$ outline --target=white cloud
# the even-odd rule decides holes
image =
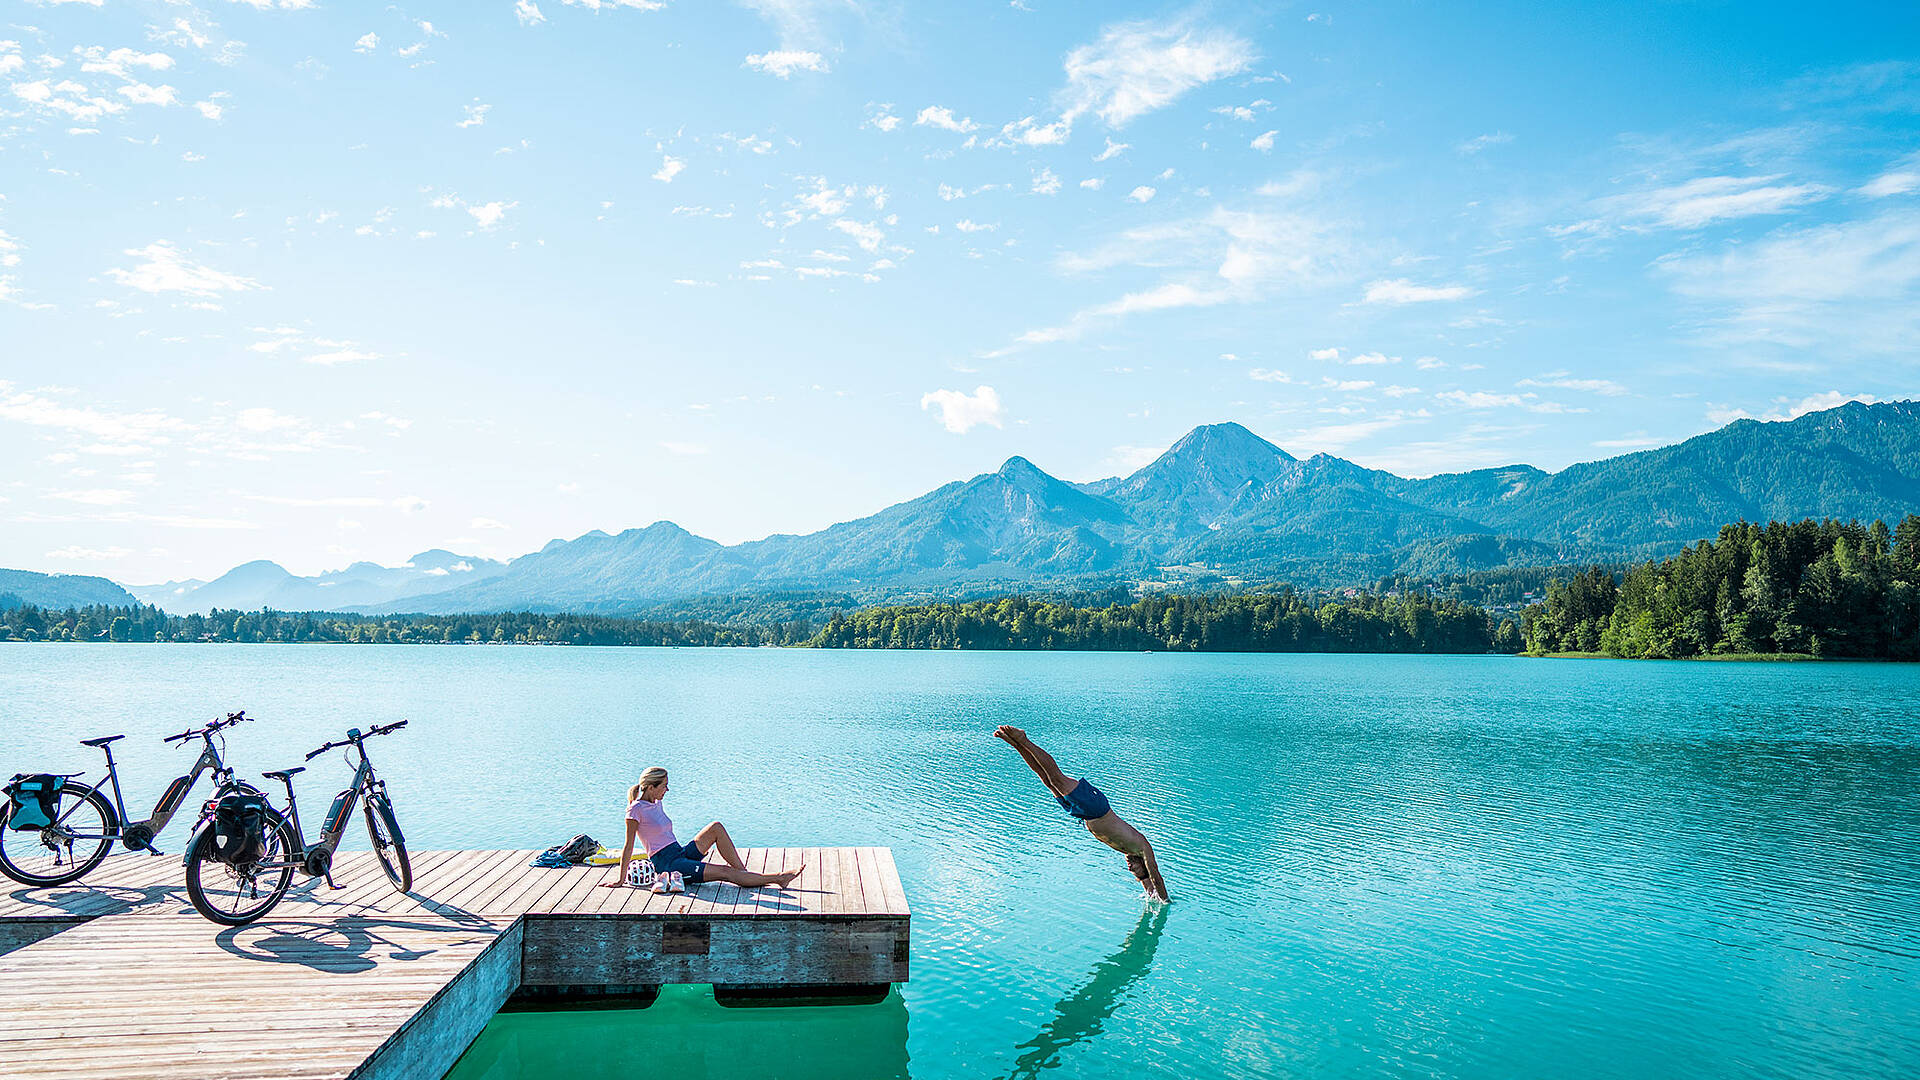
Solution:
[[[465,119],[455,122],[455,126],[459,128],[469,128],[485,125],[486,117],[492,106],[490,104],[474,103],[463,107],[465,112]]]
[[[41,393],[18,390],[10,383],[0,379],[0,420],[65,431],[112,443],[149,445],[167,442],[192,430],[190,423],[155,410],[128,413],[106,411],[90,406],[73,408]]]
[[[206,119],[212,121],[218,121],[222,119],[224,111],[224,106],[216,101],[206,100],[193,103],[194,107]]]
[[[1414,303],[1458,300],[1474,295],[1474,290],[1466,286],[1455,285],[1445,286],[1432,286],[1416,284],[1406,279],[1376,280],[1366,286],[1363,302],[1371,304],[1389,304],[1400,305]]]
[[[515,0],[514,11],[516,18],[522,26],[530,26],[545,22],[546,18],[537,5],[533,0]]]
[[[1469,391],[1449,390],[1433,395],[1435,401],[1468,409],[1481,410],[1503,408],[1516,408],[1538,413],[1554,414],[1587,412],[1582,408],[1569,407],[1556,402],[1540,400],[1534,393],[1509,394],[1480,391]]]
[[[1000,138],[1006,143],[1032,147],[1058,145],[1067,141],[1071,133],[1071,123],[1065,120],[1044,123],[1036,116],[1028,116],[1003,126]]]
[[[75,490],[49,492],[47,497],[92,506],[113,506],[126,504],[134,498],[134,492],[117,489],[83,489]]]
[[[76,545],[44,553],[46,558],[64,561],[108,561],[121,559],[132,553],[131,549],[116,546],[103,549],[85,548]]]
[[[962,219],[955,222],[954,228],[963,233],[989,232],[996,230],[998,226],[994,223],[977,223],[969,219]]]
[[[1015,339],[1015,344],[987,354],[998,357],[1021,346],[1077,339],[1102,321],[1144,312],[1255,301],[1282,287],[1301,291],[1347,278],[1348,244],[1318,220],[1292,213],[1236,211],[1218,207],[1203,217],[1127,229],[1111,242],[1091,252],[1061,257],[1059,267],[1068,274],[1097,272],[1120,267],[1153,268],[1170,274],[1161,285],[1123,295],[1119,299],[1077,311],[1067,323],[1026,331]]]
[[[1258,381],[1287,384],[1294,381],[1286,372],[1261,368],[1253,368],[1248,371],[1248,378]]]
[[[517,207],[517,201],[495,201],[478,205],[470,205],[465,208],[468,214],[474,218],[480,229],[489,230],[498,226],[507,212]]]
[[[129,105],[103,96],[89,96],[91,91],[84,85],[69,79],[55,82],[48,78],[31,82],[14,82],[9,85],[15,97],[28,104],[46,110],[61,113],[80,123],[87,124],[96,123],[104,117],[125,112]]]
[[[1558,371],[1536,378],[1528,378],[1518,381],[1515,385],[1521,387],[1566,389],[1598,394],[1605,396],[1622,396],[1630,393],[1626,387],[1612,380],[1589,378],[1576,378],[1564,371]]]
[[[224,292],[237,292],[263,288],[258,281],[238,275],[227,273],[191,261],[168,241],[161,240],[140,249],[126,249],[125,254],[146,260],[130,269],[112,268],[106,272],[119,284],[148,293],[179,292],[202,297],[215,297]]]
[[[1903,195],[1920,190],[1920,172],[1906,171],[1890,171],[1865,184],[1859,189],[1859,193],[1870,197],[1879,198]]]
[[[1138,203],[1144,203],[1153,199],[1157,193],[1155,187],[1144,185],[1135,187],[1126,197]]]
[[[1184,19],[1166,23],[1130,22],[1108,27],[1095,42],[1073,49],[1064,62],[1068,84],[1056,95],[1067,125],[1089,111],[1115,129],[1144,114],[1165,107],[1195,87],[1243,71],[1257,57],[1251,43],[1229,31],[1213,28],[1197,28]]]
[[[955,390],[941,389],[923,395],[920,404],[923,411],[936,406],[940,412],[940,421],[947,431],[962,435],[974,427],[984,424],[998,428],[1002,426],[1003,407],[998,394],[991,386],[981,385],[971,395]]]
[[[870,105],[868,114],[862,126],[875,128],[883,132],[892,132],[903,122],[900,116],[894,114],[892,104]]]
[[[498,520],[486,517],[475,517],[470,522],[469,528],[479,530],[506,530],[511,528]]]
[[[81,72],[105,74],[128,82],[136,81],[131,69],[138,67],[153,71],[166,70],[174,66],[174,59],[163,52],[144,53],[128,48],[119,48],[109,51],[99,46],[74,48],[73,53],[80,61]]]
[[[152,86],[138,81],[118,88],[118,93],[126,97],[135,105],[153,105],[165,107],[179,104],[175,89],[171,85]]]
[[[1628,218],[1670,228],[1697,229],[1715,222],[1759,215],[1777,215],[1828,197],[1834,190],[1822,184],[1781,184],[1779,175],[1751,177],[1716,176],[1698,178],[1678,185],[1602,200],[1602,205]]]
[[[563,5],[584,7],[595,12],[617,10],[622,8],[641,11],[658,11],[667,7],[663,0],[562,0]]]
[[[1480,135],[1459,144],[1455,148],[1457,153],[1464,156],[1476,155],[1494,146],[1505,144],[1513,141],[1513,136],[1505,132],[1494,132]]]
[[[301,359],[306,363],[325,366],[333,366],[341,364],[376,360],[380,358],[380,354],[354,348],[345,348],[306,356]]]
[[[1341,350],[1336,347],[1309,350],[1309,358],[1318,361],[1338,361]]]
[[[1898,355],[1920,348],[1920,209],[1899,209],[1854,221],[1776,232],[1763,239],[1709,253],[1668,257],[1655,262],[1655,270],[1679,294],[1701,304],[1704,314],[1700,335],[1710,343],[1725,345],[1773,344],[1798,351],[1813,348]]]
[[[940,106],[927,106],[919,111],[914,121],[914,126],[929,126],[957,133],[969,133],[978,129],[979,125],[970,118],[956,118],[951,109]]]
[[[1379,352],[1370,352],[1350,356],[1343,362],[1349,365],[1360,366],[1392,365],[1401,363],[1401,358],[1397,356],[1388,356]]]
[[[783,49],[748,55],[744,61],[744,65],[786,80],[799,71],[823,73],[830,71],[829,65],[819,52]]]
[[[1274,147],[1277,130],[1269,130],[1253,139],[1249,144],[1251,148],[1263,152],[1271,152]]]
[[[664,155],[661,167],[652,174],[652,178],[663,183],[670,183],[685,167],[685,160],[675,158],[669,155]]]
[[[353,46],[353,51],[364,54],[370,54],[377,50],[380,40],[377,33],[370,31],[356,40]]]
[[[1109,137],[1105,141],[1105,148],[1091,160],[1097,163],[1107,161],[1123,153],[1130,148],[1130,144],[1120,143]]]
[[[1875,403],[1881,400],[1872,394],[1845,395],[1835,389],[1807,396],[1796,402],[1786,397],[1776,398],[1772,408],[1757,414],[1744,409],[1710,404],[1707,415],[1709,421],[1718,425],[1724,425],[1738,419],[1753,419],[1770,422],[1794,419],[1811,412],[1828,410],[1850,402]]]
[[[1096,178],[1083,179],[1079,184],[1080,188],[1088,190],[1100,190],[1104,185],[1104,178]]]
[[[1039,173],[1035,174],[1032,180],[1030,191],[1035,194],[1048,195],[1058,194],[1062,187],[1062,183],[1060,179],[1050,168],[1042,167]]]
[[[870,253],[877,253],[881,244],[885,240],[884,233],[873,223],[862,223],[846,218],[840,218],[832,222],[835,228],[853,238],[862,249]]]

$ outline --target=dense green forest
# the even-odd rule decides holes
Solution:
[[[429,643],[514,643],[537,644],[721,646],[798,644],[813,632],[809,624],[759,625],[722,625],[698,620],[664,621],[581,615],[518,613],[451,615],[366,616],[353,614],[216,611],[206,615],[173,616],[148,606],[119,607],[95,606],[55,611],[27,605],[0,612],[0,640],[185,642],[422,644]]]
[[[1482,609],[1416,594],[1399,596],[1306,594],[1282,590],[1255,594],[1150,597],[1128,604],[1088,607],[1015,596],[994,600],[872,608],[834,617],[809,643],[820,648],[879,648],[1226,651],[1261,652],[1387,652],[1476,653],[1519,650],[1520,630],[1512,620],[1495,625]]]
[[[1634,566],[1620,580],[1601,567],[1548,586],[1544,603],[1527,609],[1524,634],[1529,653],[1596,652],[1623,658],[1677,658],[1731,654],[1802,654],[1830,657],[1920,659],[1920,516],[1907,515],[1893,531],[1879,520],[1869,526],[1835,521],[1727,525],[1716,539],[1702,541],[1671,559]]]

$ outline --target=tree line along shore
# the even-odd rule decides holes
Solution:
[[[171,615],[149,606],[45,609],[0,597],[0,641],[777,646],[866,649],[1093,650],[1580,655],[1643,658],[1742,656],[1920,659],[1920,515],[1909,515],[1895,527],[1826,521],[1731,525],[1671,558],[1617,569],[1602,566],[1545,577],[1544,597],[1492,609],[1401,581],[1381,590],[1297,591],[1288,587],[1250,592],[1151,596],[1131,601],[1018,596],[835,611],[821,624],[805,621],[746,623],[535,613],[383,616],[263,610]]]

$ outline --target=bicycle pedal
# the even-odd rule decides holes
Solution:
[[[162,856],[166,854],[156,847],[149,846],[145,849],[149,856]]]

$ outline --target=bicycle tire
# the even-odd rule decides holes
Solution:
[[[102,836],[96,849],[85,858],[73,861],[66,870],[56,874],[39,874],[20,865],[8,850],[10,840],[17,855],[22,843],[42,847],[42,832],[14,831],[9,822],[13,808],[11,800],[0,800],[0,873],[24,885],[39,887],[55,886],[76,881],[97,867],[109,853],[120,826],[117,814],[103,794],[90,785],[69,780],[61,790],[58,797],[63,801],[71,794],[92,806],[99,816]],[[64,825],[70,820],[74,811],[60,816]]]
[[[404,840],[389,802],[383,794],[368,797],[363,806],[372,845],[384,872],[400,893],[408,893],[412,882],[412,872]]]
[[[279,851],[275,853],[270,843],[268,853],[289,864],[261,872],[268,879],[267,896],[242,909],[229,910],[215,903],[206,886],[204,876],[212,874],[227,874],[230,868],[213,857],[214,839],[211,832],[202,834],[189,854],[186,870],[186,890],[192,906],[204,917],[216,923],[231,926],[245,925],[262,917],[278,904],[290,887],[293,870],[291,860],[303,849],[289,824],[283,817],[270,826],[270,834],[279,837]]]

